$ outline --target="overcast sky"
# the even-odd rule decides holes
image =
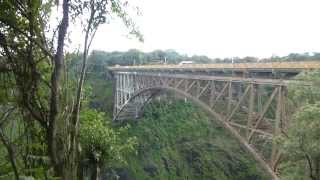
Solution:
[[[126,37],[127,32],[124,26],[118,20],[113,20],[110,24],[101,26],[93,43],[92,48],[101,50],[110,51],[118,50],[123,51],[133,48],[143,51],[151,51],[157,49],[174,49],[181,53],[191,55],[195,54],[202,55],[206,55],[212,58],[219,57],[251,56],[264,57],[269,57],[273,55],[285,55],[291,52],[320,52],[320,0],[196,0],[135,0],[134,5],[138,5],[142,12],[142,16],[135,18],[144,36],[145,42],[141,43],[134,39],[130,39]]]

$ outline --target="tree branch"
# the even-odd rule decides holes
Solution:
[[[8,153],[9,158],[12,168],[14,172],[15,178],[17,180],[19,180],[19,174],[15,158],[16,157],[15,154],[13,146],[10,142],[8,138],[5,135],[2,127],[5,121],[8,121],[6,120],[10,118],[9,117],[14,110],[16,108],[11,108],[5,112],[2,116],[1,118],[0,131],[0,139],[4,145]]]
[[[21,30],[15,26],[6,22],[7,21],[0,21],[3,23],[13,29],[13,30],[27,38],[27,39],[33,43],[35,43],[43,52],[45,54],[52,59],[53,59],[53,57],[51,53],[43,46],[37,41],[33,38],[31,37],[26,33]]]

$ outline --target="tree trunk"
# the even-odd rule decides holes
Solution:
[[[101,177],[101,169],[98,162],[95,162],[91,178],[91,180],[100,180],[101,179],[100,175]]]
[[[62,4],[63,12],[63,16],[58,31],[58,38],[56,54],[53,58],[54,65],[54,69],[51,78],[51,97],[50,102],[49,125],[47,130],[48,152],[50,157],[55,171],[55,175],[60,177],[64,180],[75,179],[73,176],[75,169],[70,168],[70,164],[74,163],[74,158],[66,155],[70,153],[67,148],[64,148],[67,143],[68,138],[64,137],[57,137],[57,121],[59,113],[60,103],[60,92],[61,76],[63,72],[64,58],[64,53],[65,39],[69,23],[69,0],[63,0],[63,6]],[[67,120],[62,120],[61,123],[67,124]],[[63,143],[59,148],[57,147],[58,143]],[[60,138],[62,142],[58,142]]]
[[[77,140],[76,138],[78,134],[79,124],[79,115],[81,106],[81,102],[83,87],[84,82],[86,73],[87,62],[88,54],[90,46],[91,43],[90,43],[94,36],[94,33],[91,38],[89,37],[90,31],[93,21],[95,13],[95,11],[91,9],[90,18],[86,29],[84,42],[84,46],[82,59],[82,63],[79,81],[78,84],[76,95],[76,99],[74,109],[72,113],[72,125],[74,129],[73,134],[71,134],[71,142],[77,144]]]
[[[88,54],[90,46],[90,40],[89,36],[91,25],[92,27],[92,22],[94,17],[95,11],[92,10],[90,16],[90,17],[85,34],[85,38],[84,49],[82,60],[82,65],[80,74],[80,78],[78,84],[76,95],[76,99],[74,107],[72,114],[71,121],[72,123],[70,128],[71,128],[70,136],[71,140],[70,140],[72,152],[73,150],[74,152],[77,158],[79,154],[78,147],[79,119],[79,115],[81,106],[81,102],[83,87],[84,82],[86,73],[87,62]],[[74,169],[79,169],[79,167],[76,167],[76,163]],[[78,176],[82,176],[78,172]],[[90,38],[92,39],[94,35]]]

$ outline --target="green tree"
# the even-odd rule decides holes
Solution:
[[[115,129],[111,126],[110,122],[107,118],[104,113],[89,109],[81,112],[80,118],[81,120],[80,137],[80,141],[82,149],[82,157],[83,161],[89,163],[92,172],[91,179],[96,180],[100,179],[100,169],[104,166],[110,166],[112,162],[113,165],[121,163],[125,163],[124,155],[129,153],[134,152],[135,148],[134,148],[137,142],[135,137],[128,137],[126,134],[129,126],[122,127]]]
[[[303,73],[296,78],[300,80],[303,80],[307,83],[312,83],[312,85],[292,85],[289,89],[289,94],[294,104],[298,109],[294,114],[290,122],[286,136],[279,138],[281,139],[280,143],[284,153],[287,157],[281,165],[282,167],[282,179],[299,180],[304,180],[308,179],[315,180],[320,180],[320,85],[320,71],[315,71],[313,72],[309,72]]]
[[[15,90],[13,106],[17,108],[23,116],[23,122],[36,122],[38,127],[41,129],[45,136],[47,154],[50,158],[52,168],[53,166],[54,175],[66,179],[76,179],[78,144],[77,140],[79,127],[78,117],[81,101],[81,88],[84,80],[85,68],[85,61],[84,63],[80,81],[69,82],[74,80],[69,78],[66,69],[65,48],[69,25],[74,22],[79,18],[88,20],[86,28],[84,55],[86,57],[93,37],[98,25],[105,22],[106,17],[113,15],[121,18],[130,31],[129,33],[139,35],[139,33],[133,21],[127,13],[128,3],[117,0],[110,0],[108,4],[106,0],[77,0],[47,1],[34,0],[26,1],[5,0],[0,2],[0,33],[1,75],[5,73],[10,75],[10,81],[4,81],[3,87],[5,87],[7,92],[11,92]],[[52,23],[52,11],[59,8],[58,21],[56,24]],[[72,86],[78,83],[77,90]]]

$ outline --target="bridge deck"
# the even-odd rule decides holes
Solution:
[[[126,70],[124,71],[155,70],[224,70],[224,69],[244,71],[267,71],[278,70],[297,71],[317,69],[320,69],[320,61],[298,61],[296,62],[282,62],[260,63],[226,63],[204,64],[194,64],[174,65],[170,64],[164,65],[150,65],[128,66],[116,66],[108,68],[114,71],[121,71]]]
[[[287,86],[290,84],[298,84],[304,86],[309,86],[312,84],[309,82],[299,80],[295,80],[277,79],[254,78],[236,77],[216,76],[205,75],[179,74],[158,73],[138,72],[117,72],[117,74],[136,75],[150,77],[156,77],[170,78],[195,80],[214,81],[232,82],[251,83],[258,84],[262,84],[266,85],[267,84],[278,85]]]

